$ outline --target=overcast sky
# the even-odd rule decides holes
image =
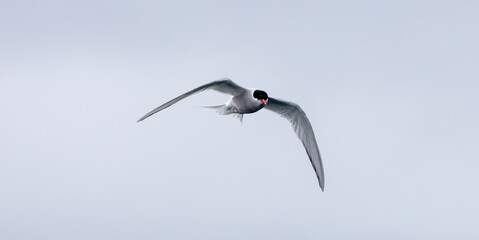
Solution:
[[[380,239],[479,239],[479,95],[479,1],[109,1],[3,1],[0,5],[0,239]],[[199,107],[225,103],[229,97],[212,91],[195,95],[140,123],[135,122],[145,113],[176,96],[200,85],[227,76],[240,85],[265,90],[270,96],[296,102],[304,109],[312,123],[323,159],[326,179],[325,191],[321,192],[306,153],[287,121],[267,110],[245,116],[242,124],[236,119]]]

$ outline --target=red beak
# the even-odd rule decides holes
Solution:
[[[261,99],[261,102],[265,105],[266,105],[266,101],[263,99]]]

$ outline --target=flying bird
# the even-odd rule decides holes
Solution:
[[[200,86],[173,99],[154,109],[146,114],[137,121],[140,122],[156,113],[167,108],[181,100],[194,94],[211,89],[223,93],[231,95],[231,97],[224,105],[213,106],[209,107],[217,110],[218,114],[237,116],[241,121],[244,114],[248,114],[256,112],[264,108],[274,112],[287,119],[292,125],[293,130],[301,141],[304,147],[315,172],[319,183],[320,188],[324,191],[324,183],[325,183],[323,166],[320,154],[312,127],[310,122],[303,110],[296,103],[281,100],[269,97],[265,91],[256,89],[244,88],[238,85],[228,78],[224,78]]]

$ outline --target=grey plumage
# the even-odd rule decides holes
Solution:
[[[324,184],[325,180],[323,166],[313,129],[309,120],[300,106],[294,103],[269,97],[264,91],[253,89],[248,89],[241,87],[229,79],[226,78],[208,83],[196,88],[181,95],[152,110],[139,119],[138,122],[143,120],[160,111],[165,109],[183,99],[194,94],[210,89],[218,91],[233,96],[225,104],[211,107],[217,110],[220,114],[237,116],[241,121],[244,114],[253,113],[263,108],[265,108],[276,113],[285,118],[291,123],[293,129],[298,137],[301,141],[306,151],[317,177],[321,189],[324,191]]]

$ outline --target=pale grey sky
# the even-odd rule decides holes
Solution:
[[[0,239],[479,239],[479,196],[479,95],[479,2],[475,1],[81,1],[1,1],[0,6],[0,234]],[[242,125],[234,118],[221,116],[199,106],[223,104],[229,97],[215,92],[205,92],[184,101],[140,123],[135,121],[151,109],[182,93],[207,82],[227,76],[242,86],[264,89],[271,96],[296,102],[302,106],[313,125],[324,161],[326,181],[325,192],[321,192],[306,154],[287,121],[266,110],[245,117]]]

